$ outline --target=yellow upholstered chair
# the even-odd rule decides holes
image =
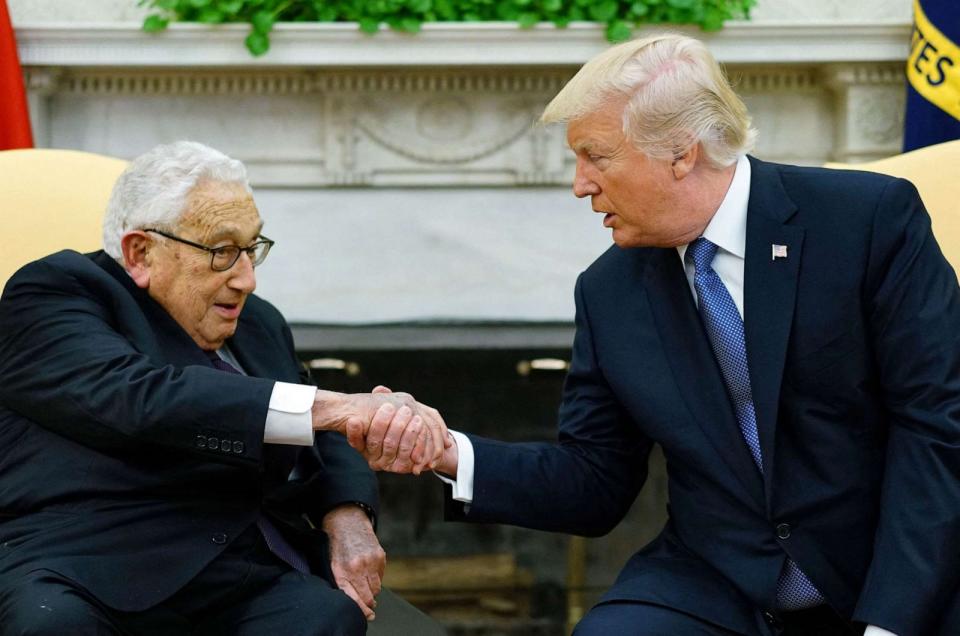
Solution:
[[[931,217],[934,234],[945,256],[956,271],[960,274],[960,139],[927,147],[873,162],[857,164],[827,164],[827,167],[866,170],[906,178],[916,186]]]
[[[42,149],[0,151],[0,227],[4,241],[4,248],[0,255],[0,289],[17,269],[29,262],[50,253],[67,248],[83,252],[97,250],[101,245],[101,221],[114,182],[128,163],[122,160],[80,151]]]

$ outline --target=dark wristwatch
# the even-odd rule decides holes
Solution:
[[[376,523],[376,513],[374,509],[369,505],[363,502],[357,501],[344,502],[346,503],[353,504],[360,508],[368,517],[372,524],[375,525]]]

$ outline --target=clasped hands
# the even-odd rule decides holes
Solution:
[[[457,454],[455,443],[438,411],[417,401],[407,393],[395,393],[379,385],[371,393],[347,394],[318,390],[312,412],[314,430],[336,431],[344,435],[351,446],[363,455],[372,469],[389,472],[420,474],[426,468],[455,474]]]

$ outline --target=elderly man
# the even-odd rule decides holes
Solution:
[[[559,418],[559,444],[508,444],[457,434],[439,469],[453,478],[447,515],[468,521],[510,523],[538,529],[593,535],[605,534],[622,519],[644,482],[651,445],[660,444],[667,459],[670,519],[658,539],[631,557],[614,585],[578,626],[577,635],[785,634],[819,636],[861,633],[909,636],[958,634],[957,590],[960,574],[960,300],[956,276],[942,256],[917,193],[910,183],[881,175],[776,165],[747,156],[755,136],[747,111],[704,46],[690,37],[660,35],[615,46],[588,62],[546,108],[543,122],[566,122],[568,143],[576,155],[575,196],[589,199],[616,243],[581,275],[576,286],[576,335]],[[389,414],[375,417],[368,443],[390,428]]]
[[[386,560],[372,528],[378,488],[366,460],[337,432],[360,436],[379,405],[388,404],[403,434],[389,442],[420,461],[393,468],[418,471],[439,455],[445,433],[437,414],[404,396],[332,393],[304,384],[288,327],[276,309],[254,295],[256,267],[266,258],[274,242],[261,234],[262,223],[241,164],[202,144],[181,142],[156,148],[134,160],[115,185],[104,223],[104,251],[86,255],[66,250],[25,266],[8,282],[0,306],[0,618],[2,634],[364,634]]]

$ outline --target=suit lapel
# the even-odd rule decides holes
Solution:
[[[775,166],[751,158],[752,175],[747,220],[744,286],[744,317],[745,335],[752,390],[764,467],[764,481],[768,510],[774,473],[776,427],[780,389],[787,347],[793,319],[804,234],[803,228],[785,224],[796,211],[796,207],[783,188],[779,173]],[[773,258],[774,245],[786,247],[786,257]]]
[[[688,411],[715,448],[719,457],[726,461],[751,498],[761,507],[763,500],[763,485],[759,473],[742,438],[727,391],[701,322],[679,256],[674,248],[659,250],[647,272],[645,283],[654,301],[651,307],[672,373]]]
[[[277,346],[275,337],[271,336],[262,325],[253,307],[247,306],[242,312],[237,329],[233,337],[228,340],[228,346],[248,375],[280,380],[288,382],[298,382],[296,377],[291,378],[286,371],[290,366],[289,353],[286,348]]]

